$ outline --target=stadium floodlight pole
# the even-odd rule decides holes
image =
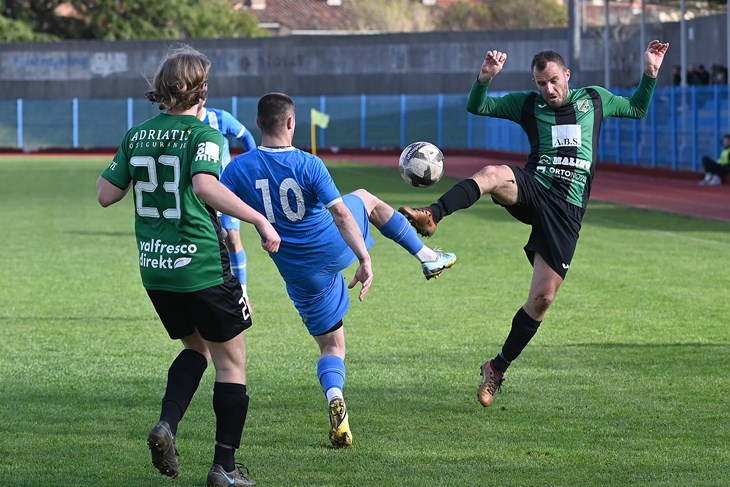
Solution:
[[[686,28],[686,22],[685,18],[686,10],[685,0],[681,0],[680,5],[680,54],[681,76],[681,87],[686,88],[687,84],[686,39],[687,35]]]
[[[646,0],[641,0],[640,30],[639,49],[639,59],[643,59],[643,53],[647,45],[646,40]],[[639,77],[643,73],[644,67],[642,63],[638,63],[639,71]]]
[[[578,83],[581,83],[580,61],[581,48],[580,9],[580,0],[569,0],[568,15],[568,29],[569,33],[568,52],[568,59],[569,67],[573,76]]]
[[[609,12],[610,8],[610,1],[606,0],[604,3],[604,28],[603,32],[604,54],[604,87],[611,89],[610,60],[611,43],[610,30],[611,29]]]

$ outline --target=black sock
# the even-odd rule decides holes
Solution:
[[[443,218],[458,210],[467,208],[473,205],[481,196],[481,191],[478,185],[474,179],[469,178],[461,181],[455,185],[440,197],[436,203],[430,205],[433,215],[434,223],[438,223]]]
[[[226,472],[232,472],[235,468],[235,449],[232,447],[227,445],[223,445],[216,443],[215,448],[214,454],[214,458],[213,462],[217,464],[221,465]]]
[[[516,359],[534,336],[539,328],[541,321],[537,321],[531,318],[521,307],[514,316],[512,323],[512,327],[500,353],[494,359],[493,365],[496,370],[501,372],[505,372],[512,361]]]
[[[231,471],[234,467],[233,463],[235,450],[239,448],[247,413],[249,401],[246,384],[214,382],[213,406],[216,417],[216,446],[214,463],[218,463],[223,466],[226,471]]]
[[[201,378],[207,367],[207,359],[195,350],[183,349],[172,363],[168,371],[168,377],[166,391],[162,401],[160,420],[168,421],[173,434],[177,433],[178,424],[184,415],[200,383]]]

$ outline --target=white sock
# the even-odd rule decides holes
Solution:
[[[425,245],[424,245],[422,249],[418,251],[415,255],[416,257],[421,263],[434,261],[438,258],[437,254],[432,249]]]
[[[326,395],[328,404],[335,398],[343,398],[343,392],[340,388],[336,387],[332,387],[326,391]]]

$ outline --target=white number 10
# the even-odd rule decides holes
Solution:
[[[304,200],[302,189],[294,179],[290,178],[286,178],[282,182],[279,188],[279,199],[282,209],[289,220],[295,222],[302,219],[306,210]],[[268,179],[258,179],[255,183],[257,189],[261,190],[265,210],[267,218],[271,223],[275,223],[275,219],[269,185]],[[290,190],[294,194],[297,210],[293,210],[290,204],[288,194]]]

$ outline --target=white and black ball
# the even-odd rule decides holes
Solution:
[[[442,177],[444,173],[444,156],[440,149],[435,145],[431,143],[422,141],[409,144],[402,152],[399,159],[399,171],[404,181],[413,186],[421,188],[431,186],[438,182]]]

